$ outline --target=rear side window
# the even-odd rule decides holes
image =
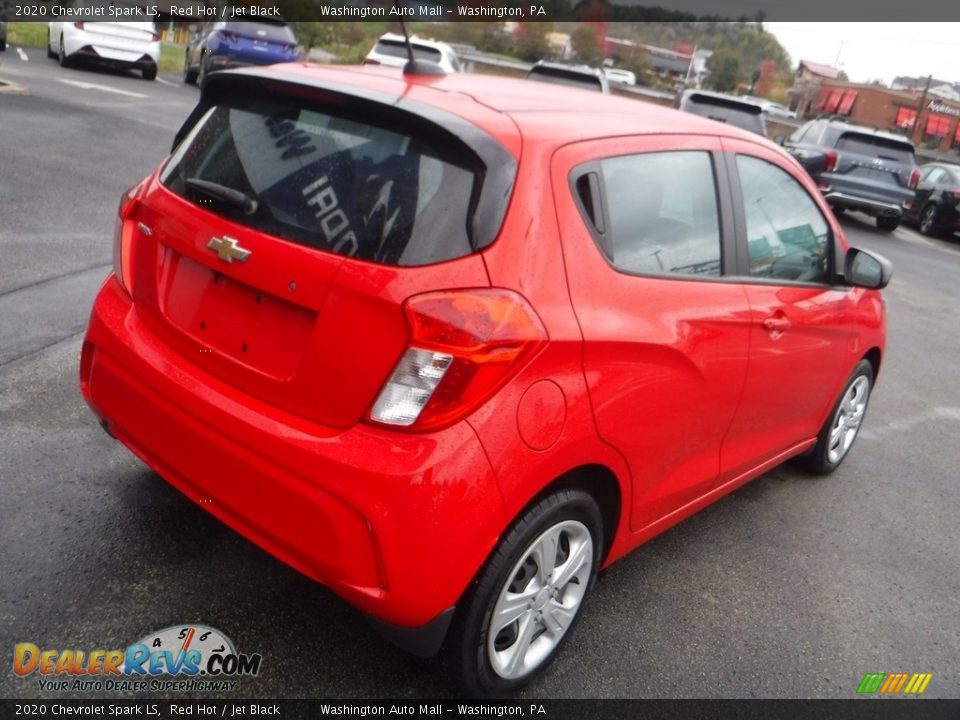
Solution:
[[[837,139],[836,150],[855,154],[866,155],[872,157],[899,162],[910,165],[915,165],[914,151],[912,145],[886,138],[866,134],[846,132]]]
[[[719,219],[712,159],[706,151],[678,151],[674,152],[650,153],[604,159],[600,164],[609,218],[608,239],[606,246],[607,257],[615,267],[628,273],[720,276],[721,272],[721,257]]]
[[[219,105],[211,108],[178,147],[160,178],[170,191],[240,224],[301,244],[338,254],[390,265],[422,265],[467,255],[473,252],[467,229],[471,207],[479,181],[478,163],[458,142],[439,140],[439,133],[404,131],[398,123],[388,126],[291,105],[252,100],[239,106]],[[242,193],[252,202],[230,201],[217,186]]]

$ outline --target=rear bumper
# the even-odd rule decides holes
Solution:
[[[88,57],[95,58],[101,62],[120,65],[141,67],[148,64],[148,60],[154,64],[159,63],[160,43],[143,41],[80,30],[74,30],[64,34],[64,51],[69,56]]]
[[[824,192],[824,197],[830,204],[853,210],[860,210],[876,216],[883,216],[900,218],[903,214],[905,208],[900,204],[889,201],[883,201],[861,197],[838,191],[829,190]]]
[[[380,622],[406,629],[427,626],[424,631],[435,636],[440,616],[451,609],[492,549],[506,521],[495,477],[472,429],[464,422],[431,436],[394,433],[360,424],[346,431],[321,426],[277,410],[218,381],[169,349],[151,331],[112,274],[97,296],[82,352],[80,381],[83,395],[110,432],[160,475],[209,512],[281,560],[327,587]]]

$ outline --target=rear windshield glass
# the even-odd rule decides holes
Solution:
[[[693,94],[685,100],[682,109],[688,112],[722,122],[759,134],[765,134],[765,129],[761,107],[743,103],[739,103],[734,100],[727,101],[721,98]]]
[[[296,39],[292,31],[284,21],[266,21],[248,22],[225,22],[225,29],[245,37],[281,43],[296,43]]]
[[[400,41],[384,40],[380,40],[375,47],[375,52],[383,55],[408,59],[408,53],[405,43]],[[442,58],[441,53],[438,49],[423,46],[415,43],[411,43],[415,58],[430,61],[436,63],[440,63]]]
[[[347,256],[393,265],[421,265],[467,255],[472,251],[467,229],[470,209],[479,173],[465,150],[452,141],[447,143],[351,118],[264,101],[250,101],[239,106],[218,105],[210,109],[178,147],[161,175],[161,182],[175,194],[241,224],[304,245]],[[235,190],[247,198],[228,195]]]
[[[910,164],[915,164],[914,151],[911,145],[894,140],[871,135],[856,133],[845,133],[837,140],[836,149],[841,151]]]
[[[546,67],[535,67],[528,73],[528,79],[592,90],[602,90],[603,86],[599,77],[591,74]]]

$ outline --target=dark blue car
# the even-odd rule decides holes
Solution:
[[[262,18],[255,21],[226,21],[208,22],[190,41],[186,50],[184,81],[189,84],[202,83],[205,74],[218,70],[253,65],[266,65],[297,60],[299,56],[299,49],[296,38],[289,26],[283,20]]]

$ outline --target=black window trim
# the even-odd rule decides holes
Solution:
[[[798,281],[781,278],[769,278],[751,275],[749,271],[749,258],[748,235],[743,194],[736,157],[741,155],[769,163],[789,175],[810,199],[816,211],[823,215],[819,205],[804,186],[784,167],[765,158],[745,152],[735,151],[724,151],[727,170],[727,181],[733,200],[737,254],[736,275],[737,281],[744,284],[820,288],[848,288],[842,275],[844,260],[840,245],[836,240],[832,227],[827,217],[823,217],[828,232],[829,282]]]
[[[572,167],[568,175],[568,190],[581,216],[582,221],[596,244],[599,254],[612,270],[622,275],[641,278],[665,280],[723,283],[739,282],[734,274],[738,261],[733,205],[722,151],[705,148],[685,147],[671,150],[655,149],[645,149],[608,155],[578,164]],[[721,270],[719,275],[686,274],[665,272],[661,273],[648,273],[632,272],[616,265],[610,260],[609,247],[610,239],[607,232],[600,232],[591,220],[587,209],[580,198],[577,183],[583,176],[593,174],[599,193],[599,204],[604,229],[611,228],[606,190],[600,165],[603,160],[664,152],[701,152],[709,156],[713,170],[718,212],[718,227],[720,235]]]

